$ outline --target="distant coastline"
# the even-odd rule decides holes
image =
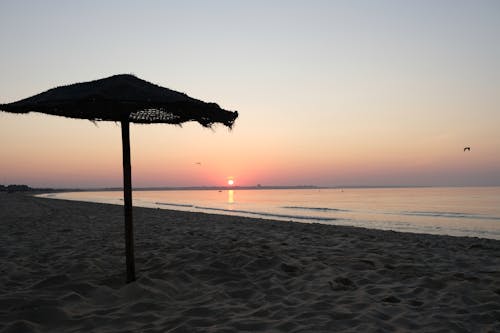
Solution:
[[[60,192],[60,190],[59,189],[47,188],[33,188],[27,185],[14,184],[8,185],[1,185],[0,183],[0,192],[6,192],[10,193],[19,192],[38,192],[36,193],[43,192]]]
[[[323,189],[328,187],[322,187],[311,185],[303,185],[281,186],[265,186],[259,185],[261,186],[200,186],[178,187],[141,187],[133,188],[133,190],[138,191],[172,191],[195,190],[265,190],[288,189]],[[106,188],[101,190],[108,191],[115,191],[122,190],[121,186],[114,188]]]
[[[273,185],[266,186],[262,185],[254,186],[170,186],[148,187],[134,187],[133,191],[190,191],[209,190],[213,191],[238,190],[293,190],[302,189],[306,190],[337,189],[341,190],[348,189],[364,189],[419,188],[459,187],[496,187],[500,185],[477,185],[473,186],[453,185],[359,185],[337,186],[296,185],[283,185],[285,186]],[[64,192],[90,192],[113,191],[122,191],[123,187],[107,187],[85,188],[36,188],[25,185],[14,184],[12,185],[0,185],[0,192],[26,192],[41,193]]]
[[[184,187],[180,186],[176,187],[165,186],[157,187],[134,187],[133,191],[178,191],[201,190],[265,190],[288,189],[315,189],[338,188],[336,187],[322,187],[311,185],[299,185],[295,186],[188,186]],[[38,193],[43,192],[89,192],[112,191],[122,191],[123,187],[83,188],[34,188],[27,185],[19,185],[0,185],[0,192],[34,192]]]

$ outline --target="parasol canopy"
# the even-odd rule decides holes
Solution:
[[[71,118],[86,119],[93,121],[111,121],[120,122],[122,131],[124,199],[126,273],[128,283],[135,280],[134,240],[133,235],[132,202],[129,126],[130,122],[147,124],[154,123],[181,124],[188,121],[196,121],[206,127],[210,127],[214,124],[219,123],[231,128],[239,113],[222,109],[215,103],[209,103],[189,97],[185,94],[147,82],[132,75],[123,74],[97,80],[61,86],[15,102],[6,104],[0,104],[0,111],[15,113],[37,112]]]
[[[221,123],[231,128],[239,113],[223,110],[215,103],[208,103],[192,98],[185,94],[156,85],[128,74],[121,74],[93,81],[62,86],[48,90],[42,93],[8,104],[0,104],[0,110],[13,113],[19,113],[38,112],[72,118],[86,119],[94,121],[121,121],[125,119],[134,123],[160,123],[179,124],[189,121],[196,121],[206,127],[216,123]]]

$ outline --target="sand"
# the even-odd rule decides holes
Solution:
[[[126,285],[125,278],[122,207],[118,206],[38,198],[16,194],[0,193],[0,332],[338,332],[500,332],[500,241],[484,239],[398,233],[357,228],[283,222],[215,215],[140,208],[135,209],[137,282]]]

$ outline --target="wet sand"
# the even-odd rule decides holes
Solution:
[[[125,285],[123,208],[118,206],[38,198],[17,194],[0,193],[0,332],[307,332],[500,332],[500,241],[485,239],[399,233],[348,227],[283,222],[218,215],[138,208],[134,208],[137,282]]]

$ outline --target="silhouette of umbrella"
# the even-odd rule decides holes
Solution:
[[[130,122],[147,124],[154,123],[180,124],[189,121],[196,121],[207,128],[216,123],[221,123],[231,129],[239,113],[224,110],[214,103],[207,103],[190,97],[185,94],[161,87],[138,78],[132,75],[123,74],[89,82],[79,83],[58,87],[28,98],[8,104],[0,104],[0,111],[15,113],[38,112],[72,118],[87,119],[93,121],[111,121],[120,122],[122,131],[124,200],[125,234],[127,283],[135,280],[135,268],[132,213],[132,197],[129,128]]]

